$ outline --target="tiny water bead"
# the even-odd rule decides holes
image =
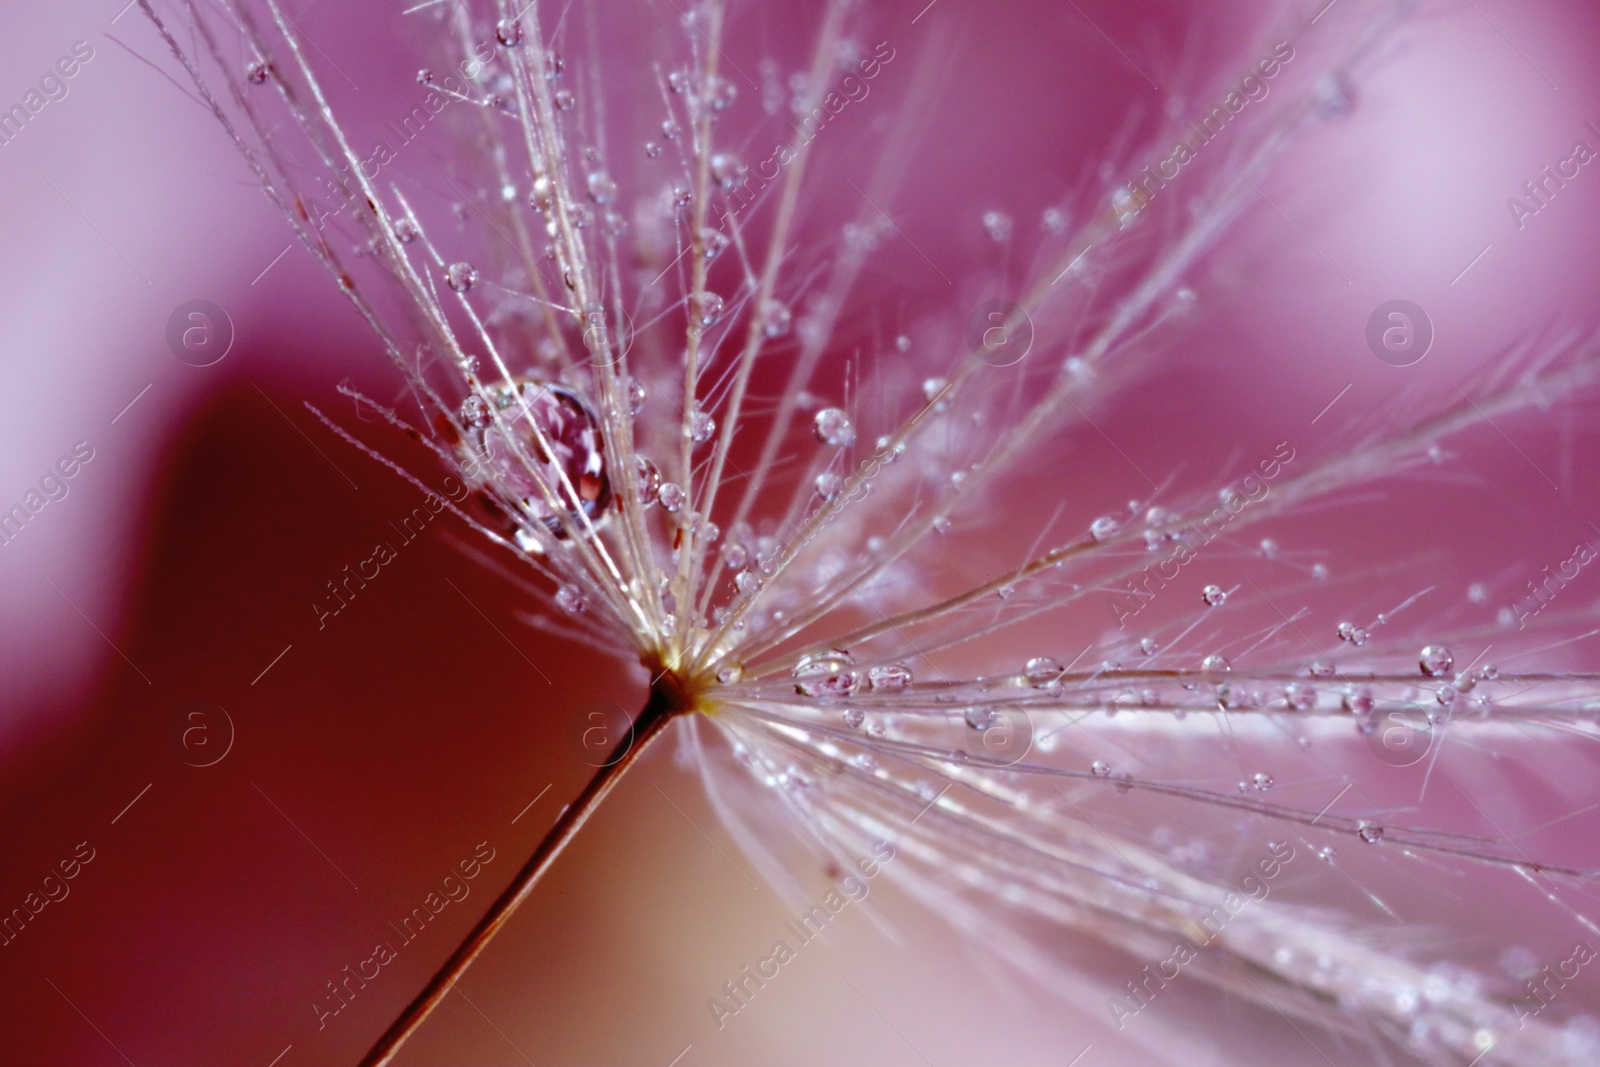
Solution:
[[[615,199],[618,188],[616,181],[603,169],[589,172],[586,178],[586,188],[589,198],[597,204],[606,204]]]
[[[735,685],[743,678],[743,667],[739,663],[730,662],[722,664],[717,670],[715,676],[720,685]]]
[[[1339,623],[1336,629],[1337,636],[1343,641],[1359,647],[1365,644],[1369,637],[1368,631],[1347,621]]]
[[[1227,592],[1215,584],[1208,584],[1203,589],[1201,595],[1203,601],[1207,606],[1214,607],[1221,606],[1227,599]]]
[[[260,59],[249,64],[246,68],[246,80],[253,85],[260,85],[265,83],[273,72],[270,64]]]
[[[1227,658],[1219,654],[1213,654],[1205,657],[1201,664],[1201,670],[1206,673],[1218,673],[1231,671],[1231,663]]]
[[[825,500],[832,500],[842,491],[843,479],[839,474],[832,472],[823,472],[816,477],[815,482],[816,493]]]
[[[492,402],[502,415],[496,425],[483,407],[462,408],[472,418],[467,427],[476,434],[480,457],[469,457],[469,469],[488,460],[483,485],[498,488],[517,499],[554,537],[568,536],[562,520],[551,510],[546,490],[566,506],[569,523],[579,519],[579,512],[593,522],[602,516],[611,499],[611,487],[605,464],[599,419],[589,405],[574,389],[535,379],[522,379],[510,387],[500,386],[490,390]]]
[[[865,713],[858,708],[853,707],[845,710],[842,717],[846,726],[855,729],[860,728],[865,722]]]
[[[661,475],[656,465],[646,457],[636,455],[636,485],[639,502],[643,508],[649,508],[657,504],[662,482]]]
[[[990,709],[979,707],[967,708],[962,716],[968,728],[981,733],[993,727],[996,723],[996,713]]]
[[[1091,772],[1095,777],[1105,778],[1110,776],[1111,772],[1111,768],[1109,764],[1102,760],[1095,760],[1091,765]]]
[[[414,222],[409,217],[401,217],[394,222],[394,230],[396,238],[403,243],[412,243],[418,235],[418,230]]]
[[[1002,212],[992,210],[984,213],[982,217],[982,225],[989,238],[997,243],[1004,243],[1010,239],[1013,231],[1013,221],[1010,216]]]
[[[517,47],[523,42],[523,30],[519,21],[512,19],[500,19],[496,25],[496,38],[501,45],[507,47]]]
[[[690,424],[690,434],[693,441],[697,443],[703,443],[712,437],[716,429],[716,423],[713,417],[702,409],[697,406],[691,411]]]
[[[1315,688],[1297,683],[1291,683],[1284,688],[1284,700],[1287,707],[1292,710],[1299,711],[1311,710],[1317,704],[1317,694]]]
[[[464,293],[472,289],[479,277],[477,270],[468,262],[457,262],[449,265],[445,271],[445,281],[452,290],[459,293]]]
[[[814,421],[814,428],[817,439],[827,445],[842,447],[852,444],[855,440],[855,431],[852,422],[844,411],[834,406],[818,411]]]
[[[1097,542],[1104,542],[1110,540],[1118,531],[1118,522],[1113,516],[1105,515],[1095,519],[1090,526],[1091,537]]]
[[[1422,672],[1429,677],[1438,677],[1449,673],[1453,667],[1454,663],[1453,655],[1447,647],[1440,645],[1429,645],[1422,649],[1419,658],[1419,662]]]
[[[790,333],[793,323],[793,313],[787,305],[775,299],[768,299],[762,302],[760,309],[760,321],[763,334],[770,339],[782,338]]]
[[[1159,650],[1159,644],[1152,638],[1147,636],[1141,639],[1139,645],[1140,652],[1146,656],[1154,656]]]
[[[1384,827],[1361,819],[1358,825],[1357,834],[1363,841],[1369,844],[1377,844],[1383,840],[1385,833]]]
[[[563,89],[557,91],[553,97],[556,108],[563,111],[569,111],[574,107],[576,102],[573,93],[567,90]]]
[[[709,327],[721,320],[725,306],[725,301],[719,294],[709,291],[703,291],[696,300],[696,309],[699,322],[701,326]]]
[[[668,481],[660,484],[656,499],[668,514],[676,514],[683,506],[686,501],[686,495],[683,489],[678,483]]]
[[[580,590],[574,586],[568,585],[562,585],[557,591],[555,599],[558,606],[564,611],[570,614],[579,614],[584,610],[585,600]]]

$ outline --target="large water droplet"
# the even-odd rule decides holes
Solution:
[[[479,456],[469,458],[469,470],[486,460],[491,473],[483,481],[522,501],[527,511],[542,522],[550,533],[559,538],[567,536],[563,524],[547,503],[546,487],[564,507],[570,520],[577,520],[580,511],[592,521],[601,517],[610,502],[611,490],[603,452],[599,420],[586,401],[571,388],[534,379],[520,379],[513,387],[499,386],[491,390],[493,401],[501,413],[501,424],[479,429],[476,444]],[[506,434],[516,442],[520,458]]]
[[[861,684],[861,674],[854,669],[854,659],[848,652],[841,650],[830,650],[803,656],[791,671],[791,676],[796,682],[796,690],[800,695],[822,697],[847,697],[855,693]]]

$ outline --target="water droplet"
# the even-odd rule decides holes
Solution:
[[[1343,641],[1358,646],[1364,645],[1369,636],[1366,630],[1347,621],[1339,623],[1336,629],[1337,636]]]
[[[686,501],[686,495],[682,487],[674,482],[667,481],[660,484],[656,499],[668,514],[676,514],[683,506]]]
[[[1284,694],[1285,705],[1290,709],[1297,711],[1304,711],[1312,709],[1317,704],[1317,693],[1314,688],[1297,683],[1291,683],[1285,687]]]
[[[904,665],[899,663],[877,666],[869,669],[867,675],[871,690],[879,692],[899,692],[910,686],[913,680],[912,670]]]
[[[1207,655],[1202,661],[1201,666],[1202,671],[1208,673],[1216,673],[1231,671],[1231,664],[1227,658],[1219,654]]]
[[[1139,646],[1141,653],[1146,656],[1151,656],[1156,654],[1160,647],[1152,637],[1145,637],[1141,639]]]
[[[642,456],[636,456],[636,490],[641,507],[648,508],[657,503],[662,482],[658,467],[650,460]]]
[[[980,733],[989,729],[995,725],[996,715],[992,710],[980,707],[970,707],[963,714],[963,718],[968,728]]]
[[[934,403],[946,389],[949,383],[946,379],[938,377],[931,377],[924,380],[922,384],[922,393],[927,403]]]
[[[499,385],[490,390],[494,406],[501,411],[501,425],[486,427],[472,444],[480,453],[469,457],[472,469],[487,460],[491,484],[514,497],[557,538],[567,537],[567,531],[548,503],[546,488],[568,508],[568,521],[581,527],[573,502],[591,522],[602,516],[610,502],[611,490],[601,440],[599,419],[586,401],[571,388],[535,379],[520,379],[511,386]]]
[[[847,446],[855,442],[855,429],[846,413],[839,408],[829,407],[818,412],[814,421],[814,428],[817,439],[825,444],[835,446]]]
[[[1103,542],[1112,538],[1118,532],[1118,523],[1116,519],[1108,514],[1097,518],[1091,524],[1090,531],[1092,538],[1098,542]]]
[[[1439,677],[1449,672],[1453,667],[1454,661],[1452,653],[1447,647],[1440,645],[1430,645],[1423,648],[1420,654],[1419,663],[1423,673],[1430,677]]]
[[[1111,772],[1111,768],[1105,761],[1099,760],[1095,760],[1091,765],[1091,771],[1094,776],[1102,778],[1110,777]]]
[[[816,492],[825,500],[833,500],[842,490],[843,480],[841,476],[833,472],[823,472],[816,477],[815,482]]]
[[[564,89],[557,91],[554,95],[554,102],[555,106],[558,110],[567,111],[571,110],[575,105],[575,98],[572,92]]]
[[[763,334],[769,338],[777,338],[785,336],[791,331],[793,318],[790,308],[782,302],[775,299],[767,299],[761,304],[760,319]]]
[[[931,521],[931,526],[935,533],[942,536],[948,533],[951,528],[951,520],[946,516],[940,515],[934,517]]]
[[[577,587],[569,585],[562,585],[557,591],[555,599],[560,608],[570,614],[579,614],[584,610],[585,604],[584,598],[581,592]]]
[[[1357,834],[1365,843],[1376,844],[1383,840],[1385,832],[1383,827],[1365,820],[1361,820],[1358,825]]]
[[[714,75],[708,85],[711,108],[715,111],[723,111],[730,107],[736,99],[738,94],[737,86],[730,80],[719,75]]]
[[[752,570],[741,570],[735,576],[735,586],[740,593],[747,596],[755,593],[763,586],[760,576]]]
[[[400,217],[394,223],[394,230],[396,238],[403,243],[409,244],[415,240],[418,235],[417,227],[409,217]]]
[[[1055,236],[1063,235],[1066,231],[1068,224],[1068,219],[1066,215],[1060,208],[1050,207],[1043,211],[1041,221],[1045,230]]]
[[[1334,120],[1345,118],[1352,113],[1356,105],[1356,93],[1354,85],[1349,76],[1341,71],[1325,75],[1319,79],[1314,89],[1319,115],[1325,119]]]
[[[1227,592],[1215,584],[1209,584],[1202,589],[1202,599],[1205,604],[1212,607],[1221,606],[1227,598]]]
[[[865,714],[861,709],[851,707],[845,710],[842,717],[846,726],[855,729],[860,728],[865,723]]]
[[[270,64],[262,60],[258,60],[249,64],[246,68],[246,80],[253,85],[260,85],[265,83],[272,74],[272,68]]]
[[[1259,550],[1264,558],[1271,559],[1275,559],[1279,552],[1279,546],[1277,542],[1269,537],[1259,542]]]
[[[588,173],[586,177],[586,187],[589,198],[597,204],[605,204],[610,202],[615,198],[618,187],[616,182],[605,170],[596,170]]]
[[[1059,680],[1063,670],[1059,662],[1052,657],[1044,656],[1029,659],[1024,666],[1023,673],[1024,678],[1033,688],[1046,689],[1059,684]]]
[[[984,213],[982,220],[983,227],[990,239],[998,243],[1003,243],[1009,240],[1013,231],[1013,222],[1010,216],[1002,212],[992,210]]]
[[[1270,790],[1275,785],[1275,781],[1271,775],[1265,772],[1257,772],[1252,777],[1251,782],[1255,790],[1260,792],[1264,792]]]
[[[647,141],[644,146],[644,151],[647,157],[652,159],[657,158],[661,155],[663,150],[661,145],[654,141]]]
[[[796,691],[801,695],[823,697],[847,697],[855,693],[861,684],[861,674],[853,668],[854,658],[844,650],[830,650],[803,656],[791,671],[791,677],[796,680]]]
[[[517,47],[523,42],[523,29],[519,21],[512,19],[500,19],[496,25],[496,38],[500,44],[506,47]]]
[[[697,301],[697,312],[700,325],[708,327],[719,321],[723,314],[725,303],[721,296],[711,291],[706,291],[701,293]]]
[[[469,291],[476,283],[479,277],[477,270],[468,262],[456,262],[447,267],[445,273],[445,279],[448,286],[454,291],[461,293]]]
[[[906,335],[902,334],[897,336],[895,343],[897,351],[904,353],[910,350],[912,343],[911,339]]]
[[[1329,570],[1324,564],[1318,563],[1312,566],[1311,573],[1312,578],[1317,581],[1323,581],[1327,579],[1329,575]]]
[[[716,429],[716,422],[712,416],[697,405],[692,410],[690,420],[690,435],[692,440],[697,443],[703,443],[711,438]]]
[[[748,566],[748,551],[744,545],[734,540],[729,540],[724,542],[721,549],[721,556],[725,565],[733,571],[742,571]]]
[[[662,122],[661,127],[662,133],[665,138],[669,140],[676,140],[682,129],[677,122],[668,118]]]
[[[1321,862],[1332,864],[1336,860],[1337,854],[1335,849],[1330,846],[1324,846],[1317,851],[1317,857]]]

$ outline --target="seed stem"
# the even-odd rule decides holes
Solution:
[[[624,774],[662,732],[673,716],[691,706],[689,697],[674,675],[664,670],[656,674],[649,699],[608,763],[599,768],[576,799],[565,809],[508,886],[463,939],[457,948],[368,1052],[359,1067],[382,1067],[392,1063],[402,1045],[420,1026],[519,907]]]

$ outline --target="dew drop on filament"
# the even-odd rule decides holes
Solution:
[[[822,443],[833,446],[848,446],[855,441],[855,431],[850,419],[844,411],[835,407],[828,407],[818,412],[814,421],[815,435]]]
[[[467,469],[487,469],[482,484],[523,502],[524,508],[558,539],[568,536],[562,521],[549,505],[546,490],[565,506],[568,521],[581,525],[580,515],[594,522],[602,517],[612,497],[598,418],[585,400],[576,391],[554,383],[525,378],[510,386],[497,386],[489,390],[494,404],[501,413],[498,425],[482,417],[488,414],[477,407],[472,410],[477,456],[468,455]]]
[[[1454,662],[1452,653],[1447,647],[1440,645],[1429,645],[1422,649],[1419,659],[1419,663],[1423,673],[1430,677],[1438,677],[1446,674],[1451,671]]]
[[[445,278],[447,285],[455,292],[464,293],[472,289],[479,277],[477,270],[470,263],[464,262],[451,263],[446,269]]]
[[[1227,600],[1227,592],[1215,584],[1205,585],[1202,591],[1202,600],[1207,606],[1214,607],[1220,606]]]

